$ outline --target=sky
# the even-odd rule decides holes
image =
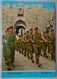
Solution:
[[[18,4],[22,3],[24,5],[30,4],[29,5],[35,4],[36,6],[40,4],[44,7],[42,8],[48,8],[48,9],[56,7],[55,6],[54,2],[33,2],[29,1],[31,2],[26,1],[28,2],[24,1],[2,1],[3,6],[4,5],[9,4],[12,6],[14,4],[16,4],[18,7]]]

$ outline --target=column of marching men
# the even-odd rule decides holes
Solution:
[[[5,34],[3,36],[3,41],[2,39],[3,43],[3,51],[7,66],[8,66],[7,69],[9,70],[13,69],[11,68],[14,67],[14,62],[15,50],[18,51],[20,51],[18,52],[26,57],[27,55],[28,59],[31,59],[32,63],[35,63],[34,56],[35,53],[36,65],[37,63],[38,67],[41,67],[41,64],[39,60],[40,56],[41,55],[42,55],[47,58],[48,58],[48,53],[52,54],[51,55],[51,59],[54,60],[55,60],[55,36],[54,29],[51,29],[50,33],[47,35],[46,32],[43,32],[43,34],[39,33],[39,31],[38,27],[33,28],[35,29],[31,28],[28,32],[27,30],[26,33],[19,35],[16,36],[15,32],[14,34],[13,31],[13,26],[9,26],[11,27],[7,28]],[[42,53],[43,50],[43,55]]]

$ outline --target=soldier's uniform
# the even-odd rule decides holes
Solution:
[[[7,38],[7,59],[8,65],[8,69],[10,69],[12,68],[10,67],[14,65],[14,61],[15,49],[15,32],[14,34],[12,30],[12,33],[9,31]],[[11,26],[7,29],[12,29],[13,30],[13,26]]]
[[[43,40],[42,46],[42,50],[44,54],[42,55],[46,57],[47,55],[46,50],[47,52],[47,42],[46,41],[47,37],[46,32],[43,32],[43,38],[45,38],[41,40]]]
[[[30,29],[30,30],[28,43],[28,57],[30,54],[30,57],[32,61],[32,63],[34,63],[33,54],[33,41],[32,43],[33,37],[33,28]]]
[[[52,32],[54,32],[53,28],[50,32],[50,34],[48,36],[48,50],[51,54],[51,58],[54,59],[55,59],[55,34],[53,33],[52,35]]]
[[[33,46],[36,59],[36,62],[40,68],[41,63],[40,65],[39,57],[41,52],[41,39],[42,41],[41,37],[41,33],[38,33],[38,27],[37,27],[33,30],[35,30],[35,32],[33,36],[34,41],[34,45]],[[37,32],[36,33],[36,31],[37,31]]]
[[[26,55],[26,33],[24,33],[23,38],[23,53],[25,57]]]
[[[28,59],[29,59],[29,54],[28,49],[29,37],[29,31],[26,31],[26,51]]]

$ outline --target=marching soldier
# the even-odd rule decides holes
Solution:
[[[15,40],[16,36],[15,38],[15,33],[13,33],[13,26],[10,26],[8,29],[9,32],[7,38],[7,58],[8,66],[8,70],[12,70],[10,69],[14,66],[14,62],[15,50]]]
[[[38,32],[38,28],[37,26],[34,30],[35,32],[33,36],[34,42],[34,46],[33,44],[35,54],[36,60],[36,65],[37,63],[40,68],[41,65],[39,59],[39,58],[41,51],[41,44],[42,42],[41,33]]]
[[[26,51],[28,59],[29,59],[29,54],[28,50],[29,38],[29,31],[26,31]]]
[[[47,46],[47,41],[46,43],[47,37],[46,32],[43,32],[42,40],[43,40],[42,46],[42,50],[44,54],[42,55],[45,57],[47,57],[47,52],[46,54]]]
[[[48,50],[51,54],[51,59],[54,59],[55,61],[55,35],[54,30],[53,28],[50,32],[50,34],[48,36]]]
[[[28,46],[28,57],[30,54],[30,58],[32,61],[32,63],[34,63],[33,54],[33,29],[32,27],[29,31],[29,35]]]
[[[24,33],[23,38],[23,53],[26,58],[26,33]]]

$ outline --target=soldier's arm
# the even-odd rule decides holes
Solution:
[[[33,44],[34,42],[34,41],[31,37],[30,40]]]
[[[33,36],[33,43],[37,42],[35,40],[35,33]]]
[[[39,38],[41,39],[37,41],[39,42],[43,42],[43,38],[41,34],[42,33],[39,33],[40,37]]]
[[[50,35],[48,35],[46,41],[48,42],[46,43],[51,43]]]
[[[41,35],[42,40],[44,40],[46,43],[46,39]],[[44,41],[42,41],[42,42],[43,42]]]

